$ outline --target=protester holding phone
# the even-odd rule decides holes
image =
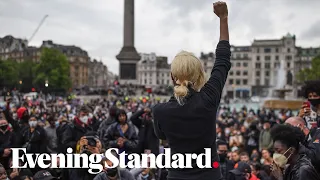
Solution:
[[[88,132],[81,137],[77,144],[78,144],[80,151],[77,153],[85,153],[89,155],[94,154],[101,154],[102,146],[102,145],[100,141],[96,132],[91,131],[89,132]],[[97,175],[91,174],[89,173],[87,168],[80,168],[78,169],[65,169],[65,171],[63,174],[63,179],[74,180],[91,180]]]
[[[302,107],[299,112],[299,114],[298,116],[305,119],[309,128],[311,128],[320,127],[320,80],[315,80],[317,81],[312,81],[306,82],[306,86],[305,84],[304,89],[305,93],[304,94],[306,99],[308,99],[307,101],[303,103]]]
[[[229,71],[231,67],[230,57],[231,55],[229,40],[228,21],[228,9],[225,2],[218,2],[213,4],[214,13],[220,18],[220,41],[217,46],[215,63],[209,80],[205,83],[205,73],[201,62],[196,56],[191,53],[183,51],[176,55],[171,65],[171,75],[174,86],[174,95],[168,102],[155,105],[153,109],[154,124],[156,133],[159,139],[168,140],[171,153],[191,153],[200,154],[204,152],[204,148],[211,148],[211,164],[215,162],[219,162],[216,145],[216,116],[220,101],[223,88]],[[168,180],[204,180],[221,179],[221,174],[220,167],[199,169],[193,160],[191,169],[169,169]]]
[[[107,168],[106,165],[106,163],[109,167],[113,165],[112,161],[111,161],[105,157],[104,156],[101,162],[101,163],[104,168],[102,172],[95,176],[96,177],[92,180],[136,180],[132,174],[126,169],[121,169],[117,167],[113,168]]]

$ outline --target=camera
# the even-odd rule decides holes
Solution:
[[[94,136],[85,136],[86,140],[87,139],[89,147],[90,146],[96,147],[97,143],[97,140],[98,138]]]

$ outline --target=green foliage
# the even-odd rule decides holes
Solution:
[[[46,81],[48,81],[49,88],[52,89],[62,89],[66,90],[71,87],[71,81],[69,77],[69,63],[65,55],[60,52],[59,50],[55,49],[44,48],[41,54],[40,63],[36,65],[35,70],[36,77],[35,77],[33,82],[39,86],[40,87],[44,87]]]
[[[300,71],[297,76],[298,80],[301,82],[313,80],[319,80],[320,78],[320,55],[319,55],[312,60],[311,65],[312,65],[311,68],[308,68]]]
[[[9,60],[0,60],[0,86],[13,87],[17,84],[18,84],[19,80],[19,75],[17,70],[18,64],[16,61],[8,59]]]

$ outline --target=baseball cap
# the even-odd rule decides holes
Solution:
[[[52,175],[49,171],[45,170],[43,170],[38,172],[33,176],[33,180],[56,180],[56,178],[52,176]]]
[[[236,164],[235,165],[234,169],[229,172],[231,172],[236,175],[240,175],[246,173],[251,173],[251,169],[250,165],[244,162],[241,161]]]

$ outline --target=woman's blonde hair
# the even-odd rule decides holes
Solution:
[[[176,55],[171,65],[171,72],[173,80],[176,84],[174,88],[174,95],[180,105],[184,105],[183,101],[186,96],[187,96],[188,92],[188,87],[192,88],[196,91],[200,91],[200,90],[203,86],[205,83],[205,74],[202,65],[201,61],[193,54],[189,52],[183,51]]]

